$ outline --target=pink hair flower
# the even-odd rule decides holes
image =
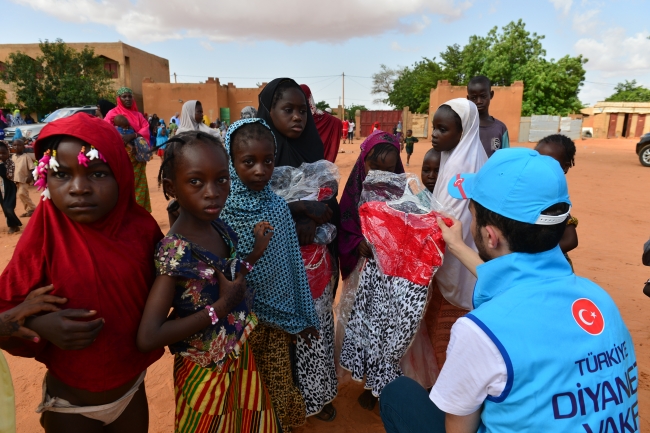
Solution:
[[[84,166],[87,167],[90,160],[87,156],[85,152],[85,146],[82,146],[80,153],[78,155],[78,162],[79,164]]]

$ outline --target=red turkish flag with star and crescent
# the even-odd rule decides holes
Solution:
[[[583,330],[592,335],[600,335],[604,329],[605,324],[603,315],[597,306],[590,300],[586,298],[576,299],[572,305],[572,315],[576,322]]]

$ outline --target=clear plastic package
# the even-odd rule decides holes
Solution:
[[[397,174],[380,171],[371,171],[364,182],[359,206],[359,212],[363,234],[372,249],[380,271],[386,276],[402,277],[420,285],[428,285],[435,272],[442,264],[445,248],[445,244],[437,221],[437,217],[443,217],[449,226],[452,222],[441,214],[442,207],[414,174],[409,173]]]
[[[326,223],[319,226],[317,226],[314,241],[314,243],[322,245],[328,245],[336,238],[337,232],[336,226],[330,223]]]
[[[336,196],[340,177],[339,171],[335,164],[325,160],[321,160],[314,163],[304,163],[298,168],[288,166],[276,167],[269,185],[272,191],[289,203],[300,200],[311,201],[324,201]],[[300,247],[313,298],[318,299],[324,292],[337,268],[332,262],[332,258],[326,246],[335,239],[337,233],[336,226],[326,223],[316,227],[314,243]]]
[[[322,160],[312,163],[303,163],[300,167],[296,168],[288,166],[276,167],[269,184],[271,190],[283,198],[289,203],[299,200],[320,201],[327,200],[337,195],[340,178],[340,174],[338,168],[335,164],[326,160]]]
[[[443,262],[445,245],[437,219],[441,216],[448,226],[452,222],[439,212],[444,210],[415,175],[409,173],[397,174],[372,170],[365,179],[359,205],[359,214],[362,232],[373,253],[373,257],[362,261],[359,271],[345,280],[343,289],[335,308],[337,315],[337,348],[340,352],[339,362],[342,368],[350,371],[353,379],[366,380],[365,387],[372,390],[373,395],[379,396],[384,386],[402,374],[413,374],[413,367],[426,352],[421,350],[427,346],[418,344],[404,357],[418,335],[427,302],[431,279]],[[429,381],[438,371],[430,371],[422,380]],[[405,370],[399,365],[404,358]]]

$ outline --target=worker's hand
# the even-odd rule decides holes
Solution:
[[[448,219],[452,221],[452,225],[448,227],[444,220],[440,217],[436,218],[441,231],[445,242],[450,249],[461,244],[464,244],[463,238],[462,227],[462,223],[457,219],[449,215],[443,215]]]

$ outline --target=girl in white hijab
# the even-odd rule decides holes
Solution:
[[[433,147],[441,152],[441,160],[438,180],[432,193],[439,203],[462,222],[464,242],[475,250],[477,250],[470,231],[471,217],[469,209],[469,201],[453,199],[448,193],[447,188],[450,179],[460,173],[476,173],[484,165],[488,158],[479,138],[479,120],[478,111],[474,103],[466,99],[459,98],[451,100],[440,106],[434,115],[432,141]],[[434,276],[438,288],[433,287],[433,293],[426,315],[427,329],[434,347],[439,368],[443,367],[451,326],[456,319],[466,314],[472,307],[472,297],[476,278],[451,254],[446,253],[443,264]]]
[[[201,102],[196,100],[191,100],[184,103],[181,112],[180,121],[180,125],[177,130],[176,134],[189,131],[201,131],[214,136],[221,140],[219,132],[215,129],[213,129],[203,123],[203,111]]]

